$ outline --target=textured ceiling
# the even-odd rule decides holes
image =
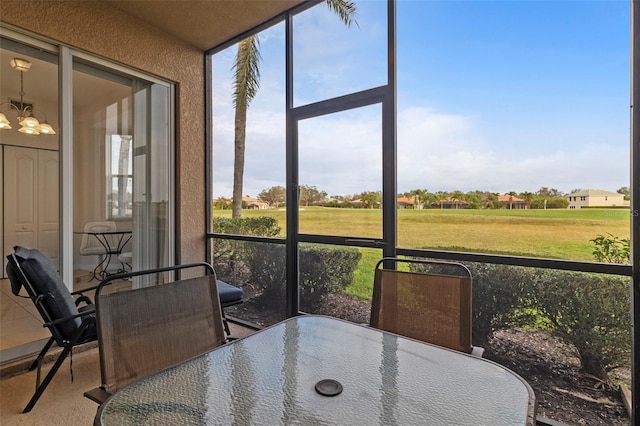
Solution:
[[[203,50],[209,49],[262,23],[299,4],[305,0],[210,0],[206,1],[188,0],[101,0],[128,14],[157,27]]]

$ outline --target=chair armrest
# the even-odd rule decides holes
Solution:
[[[70,316],[47,322],[43,324],[43,327],[50,327],[50,326],[65,322],[75,318],[84,317],[95,313],[95,307],[93,308],[88,310],[84,312]]]
[[[111,394],[101,387],[98,387],[85,392],[84,391],[84,396],[89,399],[101,405],[109,398],[112,394]]]
[[[83,293],[91,291],[95,291],[98,288],[99,284],[98,285],[90,287],[80,290],[75,291],[70,293],[72,295],[83,295]]]
[[[93,304],[93,302],[88,296],[82,295],[76,299],[75,300],[75,305],[78,306],[83,302],[88,305]]]
[[[98,285],[75,291],[70,293],[73,296],[81,296],[77,298],[75,302],[77,307],[83,300],[85,303],[89,304],[93,303],[91,299],[88,296],[84,295],[84,293],[92,291],[94,292],[94,298],[95,296],[95,291],[100,287],[100,283]],[[108,285],[113,284],[113,282],[108,282],[104,285]]]

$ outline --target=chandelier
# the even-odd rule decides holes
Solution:
[[[20,127],[19,132],[31,135],[35,135],[46,134],[55,135],[56,133],[52,126],[47,121],[46,116],[42,112],[34,110],[33,104],[24,103],[23,99],[24,95],[23,82],[24,73],[30,69],[31,63],[25,59],[17,58],[13,58],[10,62],[11,67],[20,72],[20,101],[11,100],[0,104],[0,130],[5,129],[13,129],[10,123],[3,111],[15,111],[17,114],[17,120]],[[36,114],[41,115],[44,119],[42,122],[36,118]]]

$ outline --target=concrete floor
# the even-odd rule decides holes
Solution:
[[[0,425],[81,425],[85,426],[93,424],[97,409],[97,404],[83,396],[84,392],[100,385],[100,371],[98,350],[95,343],[88,343],[85,348],[80,347],[73,351],[73,384],[70,375],[70,359],[67,358],[31,412],[22,415],[23,409],[30,399],[35,389],[36,375],[35,371],[30,372],[26,371],[33,357],[12,364],[2,365],[3,377],[16,374],[0,380]],[[250,334],[254,331],[234,324],[230,324],[232,335],[239,337]],[[43,365],[42,376],[46,375],[51,365],[50,363]]]
[[[100,374],[98,350],[95,348],[73,354],[73,370],[74,380],[72,384],[70,374],[70,359],[66,360],[30,413],[22,414],[23,409],[30,399],[35,389],[36,377],[36,371],[24,372],[9,378],[0,380],[0,424],[5,425],[91,425],[96,414],[97,404],[83,397],[84,392],[95,387],[100,384]],[[43,365],[43,375],[47,373],[51,364]]]

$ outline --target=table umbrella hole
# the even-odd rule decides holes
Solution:
[[[342,385],[338,381],[331,379],[325,379],[316,383],[315,388],[316,392],[322,395],[327,396],[335,396],[341,393],[343,389]]]

